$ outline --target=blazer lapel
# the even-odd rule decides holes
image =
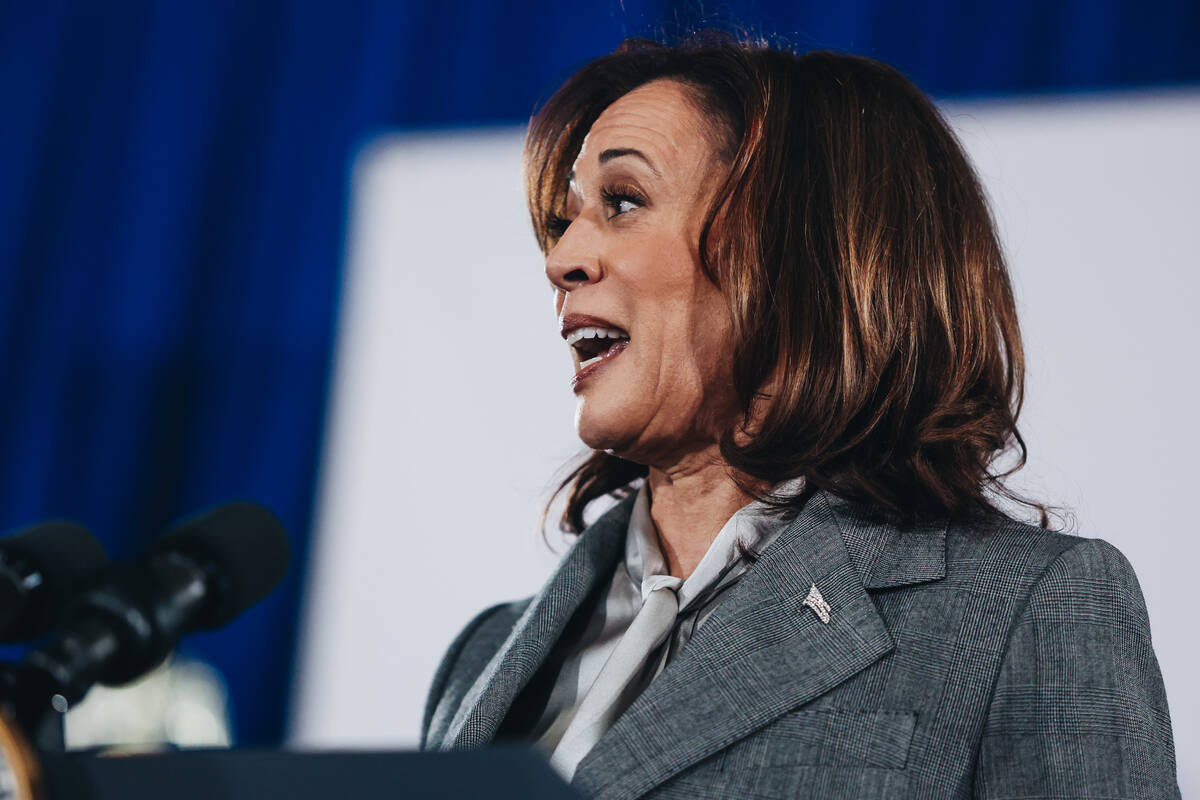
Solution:
[[[867,585],[895,586],[944,576],[944,534],[921,537],[916,566],[901,558],[893,527],[851,514],[852,506],[835,507],[833,497],[821,491],[812,497],[802,512],[732,588],[692,640],[634,702],[580,764],[572,784],[597,798],[638,796],[695,763],[729,745],[786,712],[819,697],[893,650],[895,644],[867,591]],[[814,585],[832,610],[827,625],[803,602]]]
[[[517,622],[504,644],[487,665],[464,698],[439,745],[442,749],[480,747],[491,740],[517,696],[542,664],[573,614],[597,582],[610,577],[621,556],[634,496],[620,502],[584,531],[554,573]]]

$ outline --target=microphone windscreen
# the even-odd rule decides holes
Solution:
[[[69,521],[57,520],[36,524],[0,540],[0,550],[7,555],[21,559],[41,574],[43,584],[49,593],[56,594],[82,582],[107,565],[108,559],[100,542],[85,528]]]
[[[289,539],[283,526],[270,510],[249,502],[237,502],[221,506],[185,521],[153,542],[144,554],[147,559],[162,555],[177,554],[193,559],[217,580],[202,615],[196,620],[195,629],[205,629],[223,626],[266,595],[277,585],[287,571],[290,555]]]
[[[6,572],[4,580],[0,581],[0,643],[25,642],[48,633],[58,625],[66,605],[84,585],[107,565],[108,559],[99,541],[86,529],[72,522],[57,520],[36,524],[0,540],[0,555],[16,572]],[[32,585],[27,580],[35,574],[41,579]]]

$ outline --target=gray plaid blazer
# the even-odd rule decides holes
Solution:
[[[900,530],[831,495],[820,492],[731,589],[685,648],[631,705],[580,764],[572,785],[596,798],[993,798],[1178,798],[1170,718],[1140,588],[1127,560],[1109,543],[1047,532],[994,514]],[[622,553],[631,499],[617,505],[582,534],[543,589],[532,599],[491,607],[472,620],[448,649],[431,688],[423,726],[423,749],[477,748],[490,742],[590,591],[610,576]],[[814,584],[833,609],[828,625],[801,603]]]

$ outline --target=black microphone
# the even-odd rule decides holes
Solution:
[[[100,542],[83,527],[67,521],[48,521],[33,525],[0,540],[0,644],[23,642],[38,638],[54,629],[60,621],[65,604],[109,563]]]
[[[95,683],[124,684],[155,668],[173,650],[181,636],[194,631],[223,626],[266,595],[283,578],[289,562],[289,542],[282,525],[269,510],[250,503],[232,503],[194,517],[156,540],[136,563],[112,566],[67,609],[60,636],[28,654],[20,666],[20,687],[28,702],[39,705],[52,699],[58,711],[80,700]]]

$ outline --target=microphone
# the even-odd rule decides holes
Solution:
[[[29,641],[50,632],[59,622],[66,602],[109,563],[100,542],[85,528],[67,521],[48,521],[33,525],[0,540],[0,643],[6,644]]]
[[[258,505],[241,502],[222,506],[191,519],[156,540],[135,564],[116,565],[105,572],[67,609],[59,636],[28,654],[20,666],[23,702],[38,705],[52,699],[59,711],[80,700],[95,683],[118,685],[131,681],[161,663],[186,633],[223,626],[270,592],[288,570],[289,544],[285,529],[272,513]]]

